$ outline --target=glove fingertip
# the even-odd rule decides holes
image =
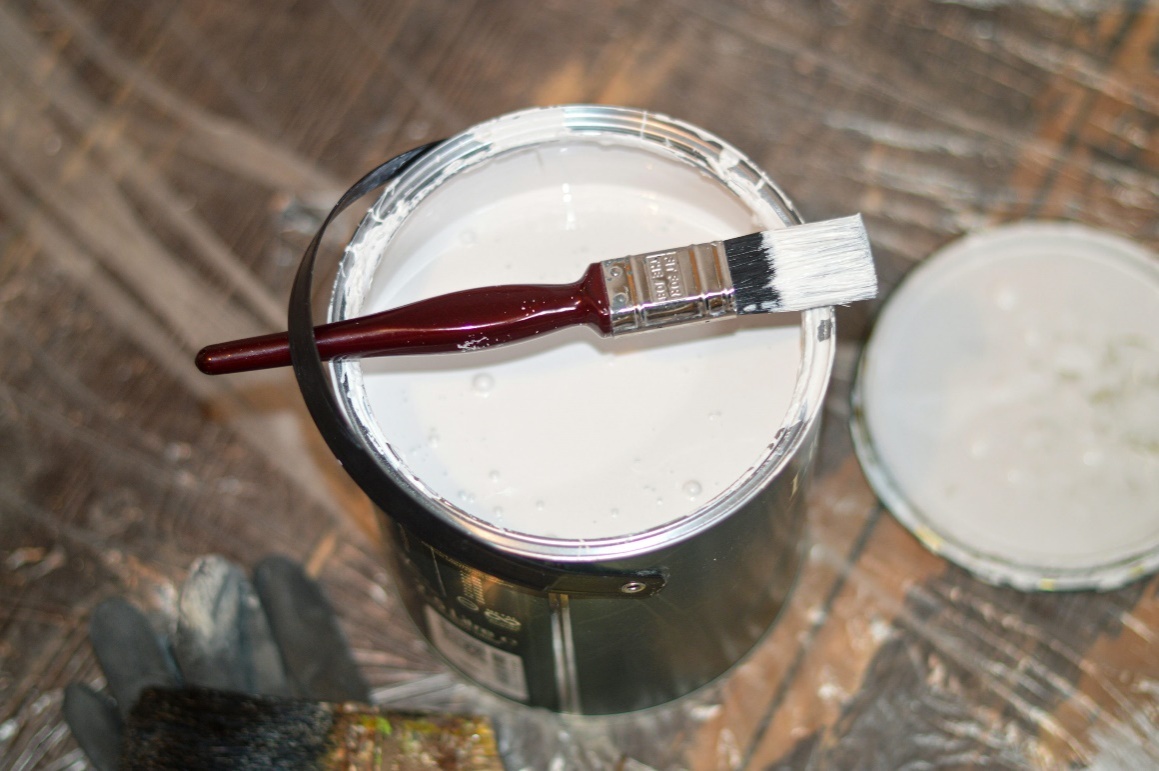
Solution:
[[[117,771],[121,748],[122,725],[115,702],[105,694],[99,693],[84,684],[74,683],[65,687],[62,710],[64,718],[77,742],[93,766],[100,771]]]
[[[121,597],[115,597],[104,601],[94,609],[90,621],[89,635],[91,644],[107,680],[108,688],[115,698],[122,715],[127,715],[142,689],[149,686],[173,687],[180,684],[180,676],[170,651],[154,630],[143,613]]]
[[[368,701],[369,688],[353,659],[332,607],[319,584],[307,575],[299,563],[279,554],[263,559],[254,570],[254,587],[260,598],[290,677],[302,697],[330,701]]]

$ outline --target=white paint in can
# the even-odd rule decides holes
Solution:
[[[753,471],[786,421],[802,361],[799,313],[716,322],[612,340],[580,327],[503,348],[444,355],[366,360],[351,384],[364,388],[372,419],[366,426],[373,442],[433,494],[472,516],[502,528],[536,536],[580,540],[629,535],[684,518],[710,505]],[[383,257],[361,312],[372,312],[451,291],[494,284],[574,282],[590,263],[627,254],[730,237],[780,225],[768,208],[750,207],[700,170],[642,149],[576,139],[515,152],[455,175],[412,211],[386,243],[365,226],[353,250],[380,250]]]

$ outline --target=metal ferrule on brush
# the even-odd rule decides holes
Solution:
[[[705,321],[736,314],[733,285],[728,266],[724,241],[708,243],[608,260],[601,263],[610,305],[613,335],[697,321]]]

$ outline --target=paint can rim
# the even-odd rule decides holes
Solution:
[[[802,313],[802,365],[784,423],[753,471],[713,502],[691,515],[639,533],[596,539],[555,538],[508,531],[470,515],[458,516],[416,486],[382,456],[382,447],[368,447],[385,475],[431,516],[440,518],[466,536],[525,559],[583,563],[629,558],[670,546],[700,534],[756,498],[802,446],[813,422],[819,417],[830,376],[835,345],[833,308],[818,308]],[[726,187],[740,186],[760,199],[785,225],[801,221],[789,200],[770,178],[736,148],[708,132],[665,116],[634,109],[596,105],[568,105],[526,110],[493,118],[445,141],[391,182],[363,221],[379,223],[406,190],[468,167],[486,154],[488,146],[514,151],[542,142],[554,132],[556,140],[573,136],[591,141],[616,140],[644,143],[664,149],[678,160],[700,159],[723,174]],[[336,287],[329,313],[331,322],[351,313],[341,287]],[[339,399],[350,425],[358,425],[357,409],[340,389]],[[353,364],[340,362],[330,365],[336,384],[351,376]],[[352,275],[340,268],[339,277]]]

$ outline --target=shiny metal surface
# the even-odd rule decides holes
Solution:
[[[669,325],[708,320],[736,314],[736,307],[723,241],[708,244],[692,245],[681,248],[608,260],[602,264],[611,310],[613,334],[662,328]]]

